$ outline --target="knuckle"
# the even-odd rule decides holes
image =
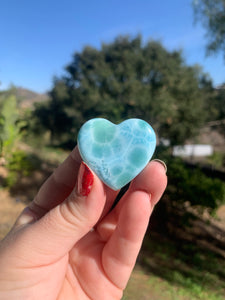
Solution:
[[[66,224],[68,227],[72,227],[72,228],[76,227],[80,227],[79,228],[87,224],[88,219],[85,215],[83,208],[82,210],[82,205],[79,204],[80,201],[77,199],[75,199],[79,201],[75,201],[69,198],[68,199],[64,201],[60,206],[59,204],[59,213],[62,219]]]

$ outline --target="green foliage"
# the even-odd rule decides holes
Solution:
[[[219,132],[225,136],[225,122],[224,124],[225,116],[225,84],[219,89],[218,89],[215,97],[213,103],[212,103],[216,112],[217,112],[216,117],[217,120],[221,120],[221,122],[220,126],[217,126]]]
[[[221,87],[216,89],[213,88],[211,82],[206,79],[208,78],[204,78],[203,81],[204,81],[202,89],[203,88],[204,89],[205,97],[204,109],[208,112],[206,120],[207,121],[224,120],[225,118],[225,84],[221,85]],[[225,130],[224,125],[222,129],[222,122],[220,126],[221,127],[217,127],[223,134]]]
[[[1,144],[0,155],[7,156],[14,148],[16,144],[19,140],[21,137],[21,129],[26,123],[25,121],[21,121],[19,117],[19,113],[17,109],[17,102],[15,96],[11,95],[4,98],[1,104],[0,119],[0,138]]]
[[[215,106],[218,112],[217,120],[218,119],[225,119],[225,83],[222,87],[222,88],[217,90],[217,94],[215,98]]]
[[[209,157],[208,158],[207,160],[209,163],[217,168],[220,168],[225,167],[225,154],[221,152],[215,152],[214,154]]]
[[[181,143],[188,138],[196,134],[205,118],[207,110],[204,110],[204,103],[205,93],[203,88],[205,83],[210,84],[209,80],[202,80],[206,77],[198,66],[185,66],[181,52],[176,51],[168,52],[159,42],[151,41],[144,45],[140,36],[133,38],[122,36],[109,44],[103,44],[100,50],[90,47],[86,47],[79,53],[75,53],[72,62],[66,67],[66,75],[61,78],[55,78],[54,86],[50,94],[51,98],[49,103],[36,108],[34,113],[38,126],[51,131],[52,140],[63,142],[70,140],[74,141],[77,131],[86,120],[95,117],[104,117],[116,123],[128,118],[137,117],[141,118],[151,123],[159,135],[170,139],[172,144]]]
[[[172,158],[174,159],[167,162],[168,166],[168,170],[169,186],[167,191],[170,195],[172,200],[183,201],[189,201],[193,205],[199,205],[208,207],[212,209],[216,209],[220,205],[225,202],[225,186],[224,182],[220,180],[207,177],[201,170],[197,169],[193,169],[187,168],[181,160]]]
[[[220,91],[215,89],[212,85],[211,79],[206,76],[201,78],[200,83],[201,88],[204,94],[204,111],[206,111],[207,112],[206,117],[206,122],[213,121],[219,119],[220,111],[220,110],[222,107],[222,100],[221,103],[218,96],[220,93]]]
[[[225,287],[224,278],[225,262],[223,257],[213,253],[205,246],[201,248],[193,243],[187,241],[174,239],[174,236],[162,235],[155,234],[151,228],[151,234],[145,237],[138,261],[138,266],[134,271],[125,290],[123,299],[135,300],[140,299],[180,300],[197,300],[201,299],[214,300],[220,300],[224,299]]]
[[[225,58],[225,0],[193,0],[193,5],[196,17],[205,27],[207,31],[207,35],[208,42],[207,49],[208,53],[214,53],[222,51]]]
[[[33,132],[39,135],[43,134],[46,130],[50,131],[51,135],[51,139],[52,145],[56,141],[63,137],[63,139],[68,139],[68,133],[71,134],[72,128],[72,121],[69,115],[66,113],[63,101],[61,101],[57,98],[53,98],[53,100],[49,102],[46,102],[42,104],[35,104],[35,110],[31,118],[35,118],[35,123],[31,120],[30,126],[31,125]]]
[[[24,151],[19,150],[14,152],[13,152],[11,156],[8,159],[6,167],[8,170],[8,175],[6,179],[6,186],[10,188],[14,186],[22,176],[29,176],[32,170],[33,171],[35,167],[35,164],[31,157],[27,155]]]

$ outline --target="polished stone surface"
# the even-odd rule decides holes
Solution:
[[[84,161],[98,176],[104,183],[113,189],[117,190],[124,186],[140,173],[150,160],[154,152],[156,144],[156,137],[153,129],[148,123],[140,119],[129,119],[117,125],[116,125],[105,119],[99,118],[88,120],[81,128],[78,135],[78,146],[81,156]]]

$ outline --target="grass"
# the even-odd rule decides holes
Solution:
[[[192,243],[184,243],[164,237],[163,239],[158,235],[153,233],[150,238],[146,236],[141,253],[140,253],[137,266],[131,278],[125,291],[123,299],[136,299],[179,300],[194,299],[220,300],[225,299],[225,259],[205,249],[200,249]]]
[[[200,285],[196,284],[189,279],[184,278],[180,273],[174,272],[175,279],[180,281],[180,285],[175,284],[168,281],[153,274],[147,274],[140,269],[140,267],[136,267],[132,275],[130,280],[124,293],[123,300],[131,300],[140,299],[145,300],[149,299],[154,300],[196,300],[200,299],[215,300],[223,300],[224,296],[206,289],[203,289]]]

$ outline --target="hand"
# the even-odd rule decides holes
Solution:
[[[128,281],[141,246],[144,235],[148,225],[149,218],[155,205],[160,198],[166,186],[167,180],[163,165],[155,161],[151,162],[132,182],[128,190],[113,210],[109,211],[118,193],[105,186],[93,172],[82,162],[76,147],[70,155],[46,181],[31,204],[22,212],[11,231],[0,244],[0,299],[21,300],[32,299],[61,299],[65,300],[72,299],[88,299],[101,300],[120,299]]]

